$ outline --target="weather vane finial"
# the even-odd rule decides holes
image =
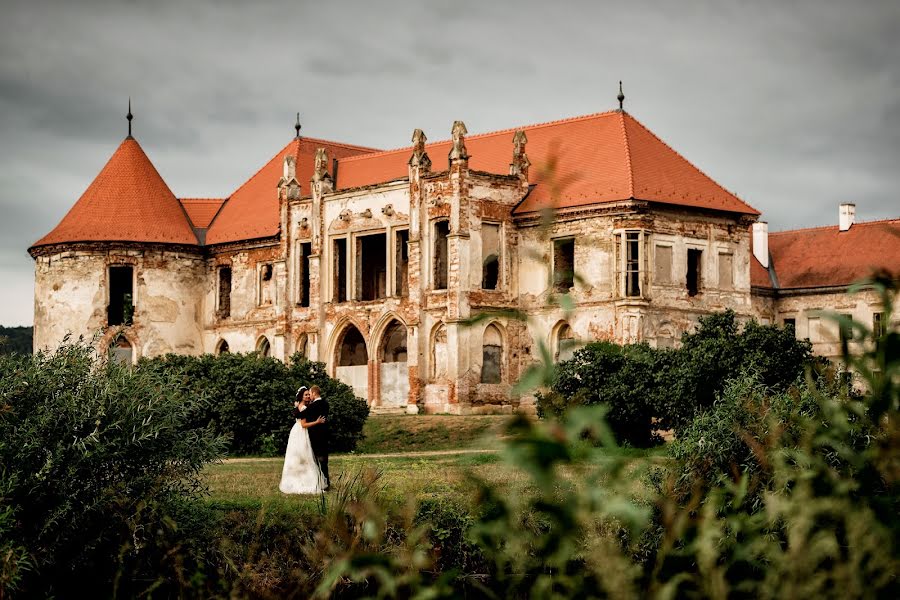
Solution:
[[[126,118],[128,122],[128,138],[132,138],[132,125],[133,115],[131,111],[131,101],[129,96],[128,105],[128,112]]]
[[[296,122],[294,127],[296,132],[296,139],[299,139],[300,137],[301,124],[300,123],[300,114],[298,111],[296,118]]]
[[[617,97],[617,98],[619,102],[619,111],[623,110],[623,105],[625,97],[622,88],[622,82],[620,79],[619,84],[619,93]]]

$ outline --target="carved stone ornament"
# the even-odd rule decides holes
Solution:
[[[415,129],[412,136],[413,152],[409,162],[410,167],[417,167],[424,171],[430,170],[432,163],[425,149],[425,144],[427,139],[422,129]]]
[[[367,219],[372,218],[372,211],[369,209],[364,210],[361,214],[362,217]]]
[[[352,211],[349,209],[345,209],[340,212],[339,217],[341,220],[345,221],[349,221],[352,216]]]
[[[395,212],[393,207],[392,204],[388,204],[381,209],[382,214],[389,217],[394,215]]]
[[[525,152],[525,147],[527,143],[527,137],[524,130],[519,130],[514,133],[513,142],[514,148],[512,161],[510,165],[510,175],[527,176],[528,168],[531,164]]]
[[[465,125],[462,121],[455,121],[453,125],[451,133],[452,141],[452,147],[449,156],[449,160],[467,160],[468,158],[467,150],[465,144],[465,136],[467,132]]]
[[[316,152],[314,166],[314,172],[313,177],[314,181],[321,181],[329,176],[327,172],[327,152],[325,148],[319,148]]]

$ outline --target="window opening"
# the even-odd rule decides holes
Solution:
[[[733,255],[729,253],[721,253],[718,255],[719,285],[720,289],[729,290],[733,289]]]
[[[564,324],[559,327],[557,334],[555,358],[557,362],[571,359],[574,353],[575,347],[575,340],[572,328],[568,324]]]
[[[272,293],[273,265],[271,264],[265,264],[261,266],[260,273],[260,305],[272,304]]]
[[[657,245],[655,248],[654,273],[654,279],[656,284],[672,284],[673,247],[669,246],[661,246]]]
[[[227,341],[223,339],[218,344],[216,350],[216,355],[226,354],[230,352],[229,345]]]
[[[408,270],[409,256],[408,252],[409,230],[398,230],[395,236],[395,267],[394,294],[397,296],[408,296]]]
[[[382,362],[386,363],[407,362],[407,334],[406,329],[402,324],[397,321],[393,321],[387,330],[384,335],[384,344]]]
[[[133,365],[133,349],[132,345],[124,336],[120,336],[110,347],[109,351],[111,359],[124,365],[129,366]]]
[[[482,252],[482,289],[495,290],[499,288],[500,268],[500,255],[501,251],[500,240],[500,228],[499,224],[495,224],[483,223],[481,230]]]
[[[489,325],[484,333],[483,340],[483,350],[481,374],[481,383],[496,384],[501,383],[502,338],[498,329],[493,325]]]
[[[300,277],[299,302],[300,306],[305,307],[310,306],[310,285],[309,258],[311,254],[311,243],[308,242],[300,244]]]
[[[641,295],[640,282],[640,250],[640,232],[627,232],[626,237],[626,296],[635,297]]]
[[[345,302],[347,298],[346,242],[346,238],[334,239],[333,245],[334,251],[334,265],[333,269],[334,277],[334,283],[333,296],[336,302]]]
[[[687,254],[687,270],[686,283],[687,291],[689,296],[694,296],[698,294],[701,284],[701,264],[702,250],[698,249],[688,249]]]
[[[110,292],[108,310],[108,325],[131,325],[133,321],[134,308],[133,301],[133,268],[129,266],[110,266],[109,271]]]
[[[226,318],[230,316],[230,311],[232,284],[232,272],[231,267],[220,267],[218,271],[219,276],[218,281],[218,308],[217,315],[221,318]]]
[[[884,335],[885,332],[883,320],[883,312],[873,312],[872,326],[872,330],[874,338],[879,338]]]
[[[338,366],[358,366],[367,365],[368,361],[367,352],[364,338],[357,328],[353,326],[349,326],[341,342],[340,352]]]
[[[440,221],[434,224],[434,232],[435,236],[434,245],[434,289],[439,290],[447,289],[448,285],[449,261],[449,249],[448,245],[449,225],[449,221]]]
[[[554,286],[557,292],[566,292],[574,286],[574,258],[575,242],[574,238],[554,239],[553,271],[554,279]]]
[[[796,329],[796,319],[794,318],[785,318],[783,322],[784,327],[787,328],[789,327],[793,329]]]
[[[261,356],[266,357],[270,356],[271,352],[271,347],[268,339],[264,336],[258,341],[256,350]]]
[[[356,260],[357,298],[364,301],[379,299],[386,297],[386,233],[361,236],[356,239]]]
[[[853,330],[850,322],[852,322],[852,314],[841,314],[841,316],[849,322],[840,322],[839,325],[839,335],[841,343],[845,343],[851,341],[853,338]]]

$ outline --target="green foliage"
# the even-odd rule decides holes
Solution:
[[[140,361],[137,369],[175,378],[183,395],[207,395],[210,399],[209,405],[194,415],[195,422],[200,424],[211,423],[216,432],[230,437],[229,453],[237,455],[255,454],[274,455],[283,454],[292,422],[293,399],[299,385],[319,385],[330,406],[329,426],[332,452],[352,451],[360,438],[369,409],[364,400],[355,397],[351,387],[327,376],[323,363],[312,362],[296,354],[287,365],[271,357],[264,357],[257,353],[241,354],[226,353],[219,355],[188,356],[172,354]]]
[[[639,447],[646,447],[659,440],[653,433],[652,419],[656,413],[655,398],[660,388],[665,385],[664,376],[666,371],[663,365],[669,355],[654,350],[647,343],[622,346],[608,342],[595,342],[576,351],[573,358],[560,364],[550,392],[539,397],[540,416],[559,415],[570,406],[604,404],[608,406],[607,419],[620,441]]]
[[[793,330],[751,321],[741,326],[731,310],[701,318],[697,331],[683,335],[680,349],[653,349],[646,344],[618,345],[607,342],[592,343],[576,351],[572,359],[559,364],[551,381],[550,392],[537,394],[539,415],[559,415],[569,407],[604,403],[609,406],[608,421],[621,442],[637,446],[646,446],[659,440],[654,431],[672,429],[678,434],[691,423],[695,415],[710,407],[731,379],[750,373],[762,384],[775,391],[784,391],[799,380],[807,367],[822,361],[813,358],[809,341],[795,339]]]
[[[31,354],[33,345],[33,327],[8,327],[0,326],[0,354],[18,353],[21,354]]]
[[[98,591],[171,574],[147,562],[147,556],[158,553],[159,531],[166,528],[167,507],[180,499],[197,497],[204,490],[200,475],[203,466],[221,455],[225,443],[206,428],[191,427],[192,415],[205,409],[206,397],[183,396],[168,380],[148,371],[132,371],[114,361],[101,360],[86,344],[63,345],[54,354],[0,356],[0,520],[3,585],[11,588],[19,584],[32,595],[64,593],[79,582],[94,581]]]

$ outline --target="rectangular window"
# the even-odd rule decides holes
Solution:
[[[698,249],[688,249],[687,254],[687,272],[686,283],[687,291],[689,296],[694,296],[698,294],[701,287],[702,259],[702,250]]]
[[[720,253],[718,256],[719,288],[725,290],[729,290],[733,289],[733,255],[729,253]]]
[[[273,296],[273,283],[274,269],[272,264],[262,264],[259,268],[258,304],[261,306],[272,304]]]
[[[310,286],[309,257],[311,254],[311,242],[300,243],[299,270],[300,270],[299,277],[300,284],[298,297],[299,305],[303,307],[310,307]]]
[[[408,296],[409,256],[408,244],[409,242],[409,230],[398,230],[395,235],[395,265],[394,294],[397,296]]]
[[[628,232],[626,235],[626,261],[625,265],[626,287],[626,296],[633,297],[637,297],[641,295],[640,282],[640,232]]]
[[[434,289],[439,290],[447,289],[448,285],[449,263],[449,249],[448,245],[449,225],[449,221],[441,221],[434,224],[434,268],[433,275]]]
[[[874,338],[879,338],[884,335],[885,331],[883,320],[883,312],[873,312],[872,326],[872,330]]]
[[[662,246],[658,245],[655,247],[654,268],[654,281],[658,284],[668,284],[672,283],[672,272],[673,250],[672,246]]]
[[[232,284],[232,272],[231,267],[224,266],[219,268],[218,273],[218,305],[217,316],[220,318],[228,318],[230,315],[230,311]]]
[[[499,288],[500,278],[501,253],[500,236],[500,224],[482,223],[481,231],[482,253],[482,289],[495,290]]]
[[[347,240],[343,238],[333,240],[333,298],[335,302],[345,302],[347,299]]]
[[[134,306],[133,301],[133,268],[129,266],[110,266],[109,271],[109,293],[108,316],[108,325],[131,325],[133,321]]]
[[[807,338],[810,342],[817,343],[822,340],[822,333],[820,323],[820,319],[817,317],[810,317],[808,320],[808,334]]]
[[[574,260],[575,242],[574,238],[567,238],[563,239],[556,239],[553,243],[553,279],[555,291],[564,293],[574,286]]]
[[[356,296],[359,300],[367,301],[386,298],[387,287],[386,280],[387,271],[386,242],[386,234],[382,233],[363,236],[356,238],[356,277],[357,283]]]
[[[784,327],[787,328],[796,329],[796,319],[794,318],[785,318],[783,322]]]

